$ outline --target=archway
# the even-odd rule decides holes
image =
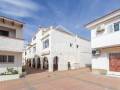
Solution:
[[[25,60],[25,66],[29,66],[29,60],[27,60],[29,59]]]
[[[31,67],[31,59],[28,59],[28,66]]]
[[[35,58],[33,58],[32,67],[35,68]]]
[[[40,58],[37,58],[37,68],[38,70],[41,66],[41,63]]]
[[[43,59],[43,70],[48,70],[48,59],[49,58],[45,57]]]
[[[59,57],[55,56],[53,62],[53,71],[57,71],[58,69],[58,58]]]

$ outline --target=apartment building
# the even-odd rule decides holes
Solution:
[[[115,11],[114,11],[100,18],[98,18],[98,19],[87,24],[86,27],[87,28],[90,30],[91,30],[91,44],[93,56],[92,57],[92,66],[93,72],[102,73],[110,75],[120,75],[120,9]]]
[[[34,68],[42,70],[48,70],[50,72],[58,70],[59,71],[73,69],[77,69],[88,66],[92,63],[90,62],[91,58],[91,54],[90,41],[87,40],[77,36],[72,33],[68,31],[63,27],[61,26],[54,27],[50,26],[52,27],[46,27],[48,28],[43,27],[39,28],[37,33],[33,36],[32,40],[28,46],[27,45],[26,52],[26,62],[28,66]]]
[[[15,78],[14,76],[10,78],[9,77],[10,74],[11,76],[13,70],[14,75],[15,73],[17,74],[18,72],[18,77],[16,77],[17,79],[22,72],[22,55],[24,43],[22,35],[23,31],[22,29],[23,27],[23,23],[19,21],[15,20],[5,17],[0,17],[0,80],[6,79],[5,80],[9,79],[14,78]],[[6,77],[3,76],[8,76]]]

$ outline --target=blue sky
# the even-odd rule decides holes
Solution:
[[[90,32],[84,28],[84,25],[89,22],[108,13],[112,11],[120,8],[120,0],[0,0],[0,15],[2,16],[6,16],[15,19],[17,19],[25,23],[24,32],[24,39],[28,41],[31,40],[32,35],[36,32],[39,26],[46,26],[44,27],[51,26],[62,25],[72,32],[79,35],[79,36],[84,37],[88,39],[90,39]]]

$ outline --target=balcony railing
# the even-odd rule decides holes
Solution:
[[[91,41],[92,47],[93,48],[98,48],[105,47],[116,46],[120,45],[120,31],[116,31],[118,32],[115,32],[107,34],[100,36],[97,37],[92,39]]]
[[[24,42],[22,39],[14,38],[8,37],[0,36],[0,51],[8,51],[19,52],[23,52]]]

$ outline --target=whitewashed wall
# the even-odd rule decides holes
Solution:
[[[73,35],[69,35],[64,32],[62,32],[58,30],[52,28],[51,27],[48,31],[43,34],[43,30],[45,29],[42,29],[35,34],[36,38],[35,40],[32,40],[31,45],[37,44],[36,45],[36,52],[35,54],[32,52],[32,50],[34,46],[31,47],[31,52],[30,54],[28,49],[27,52],[27,56],[25,57],[30,58],[34,58],[34,54],[39,55],[41,57],[42,54],[46,52],[50,52],[50,54],[48,55],[44,55],[43,58],[44,56],[49,58],[49,65],[50,65],[49,69],[51,69],[48,71],[52,71],[53,69],[53,60],[55,56],[58,56],[59,60],[59,62],[58,69],[61,70],[68,70],[68,62],[72,63],[71,64],[71,68],[74,69],[76,69],[81,67],[85,67],[87,63],[88,64],[91,64],[91,52],[90,41],[85,40],[81,38],[79,38]],[[45,39],[49,39],[49,48],[43,49],[43,42]],[[76,48],[76,45],[79,45],[79,48]],[[72,45],[72,47],[70,47],[70,42]]]
[[[107,53],[103,53],[99,56],[93,56],[92,59],[92,69],[100,69],[109,70],[109,57]]]
[[[52,30],[51,33],[51,54],[53,57],[58,56],[59,58],[59,70],[66,70],[68,69],[68,65],[67,65],[69,61],[71,64],[71,68],[74,69],[82,67],[85,67],[85,64],[90,64],[91,62],[91,53],[90,42],[86,40],[75,37],[77,36],[72,36],[62,32],[56,30]],[[78,49],[77,47],[76,49],[76,45],[79,45]],[[70,47],[70,42],[72,45],[72,47]]]

